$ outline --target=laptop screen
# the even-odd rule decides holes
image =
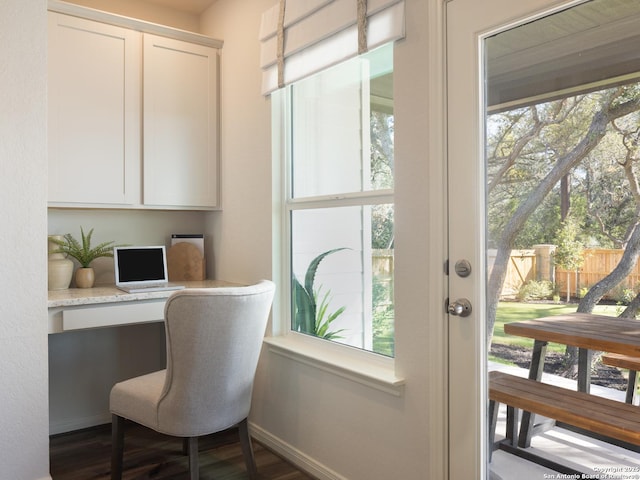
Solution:
[[[137,246],[135,247],[118,247],[114,248],[114,264],[116,285],[125,285],[131,283],[160,283],[168,281],[165,246]]]

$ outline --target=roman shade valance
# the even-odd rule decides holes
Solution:
[[[405,17],[404,0],[279,0],[281,1],[263,14],[260,31],[262,82],[262,92],[265,96],[277,89],[359,54],[405,36]]]

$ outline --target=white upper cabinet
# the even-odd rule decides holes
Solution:
[[[217,111],[218,50],[214,48],[144,33],[143,102],[144,121],[143,132],[144,143],[143,156],[143,204],[158,206],[168,205],[184,207],[214,207],[218,206]]]
[[[206,210],[218,208],[218,55],[222,42],[200,35],[50,0],[49,10],[49,207],[172,209]]]
[[[76,204],[93,203],[119,205],[131,205],[140,201],[140,123],[141,33],[132,30],[55,13],[49,12],[48,80],[49,116],[48,127],[49,149],[49,201]]]

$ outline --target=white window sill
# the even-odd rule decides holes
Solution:
[[[296,334],[291,334],[284,336],[267,337],[263,340],[268,346],[268,350],[273,353],[341,377],[396,396],[402,396],[404,389],[405,379],[395,376],[393,359],[374,354],[350,347]]]

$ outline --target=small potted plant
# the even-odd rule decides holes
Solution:
[[[96,258],[103,257],[113,257],[113,247],[122,245],[115,245],[113,241],[105,242],[91,248],[91,239],[93,232],[93,227],[86,236],[81,226],[81,242],[68,233],[64,235],[63,239],[51,239],[52,242],[58,245],[57,253],[64,253],[71,257],[75,258],[80,264],[80,268],[77,269],[75,275],[75,283],[78,288],[91,288],[95,280],[95,274],[93,269],[90,265]]]

